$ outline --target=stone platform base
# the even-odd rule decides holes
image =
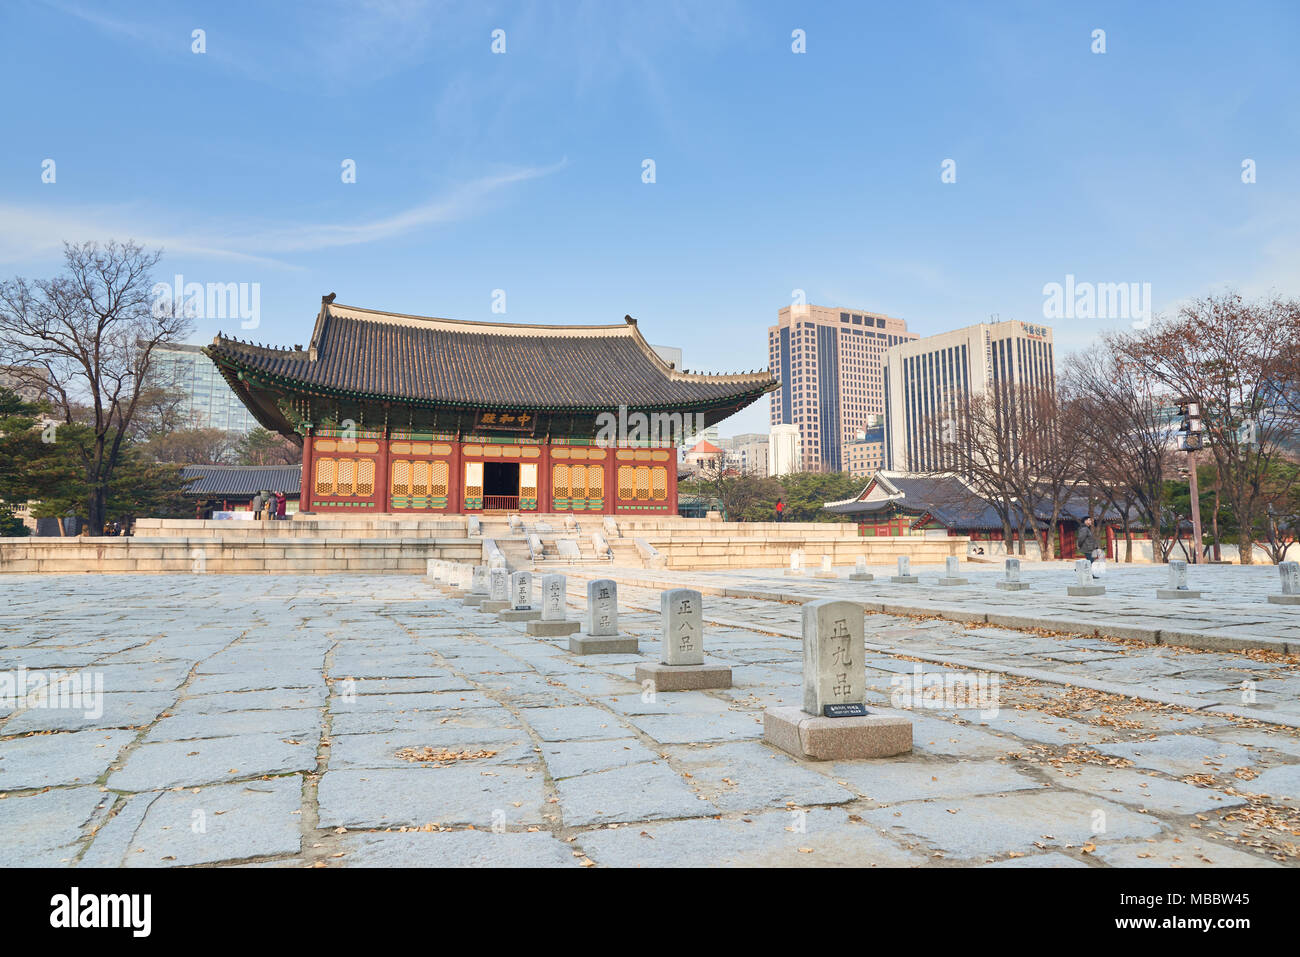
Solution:
[[[792,576],[801,577],[805,574],[803,570],[793,570],[787,568],[783,573],[787,576]]]
[[[475,594],[467,594],[462,601],[462,606],[478,606],[487,600],[487,596]]]
[[[502,612],[510,607],[510,603],[507,601],[484,599],[479,604],[479,610],[484,613],[495,614]]]
[[[570,638],[569,651],[577,655],[602,654],[635,654],[639,652],[638,640],[634,637],[617,636],[607,637],[599,637],[582,634],[575,634]]]
[[[938,584],[942,586],[956,586],[969,584],[969,580],[965,578],[958,578],[940,577],[938,580]]]
[[[1285,605],[1300,605],[1300,595],[1289,595],[1282,594],[1278,595],[1268,595],[1267,599],[1269,603]]]
[[[815,572],[814,577],[826,579],[834,579],[839,576],[833,571],[825,571],[819,570]]]
[[[998,589],[1011,591],[1026,590],[1030,587],[1028,583],[1024,582],[1019,582],[999,581],[995,584]]]
[[[1202,594],[1200,591],[1177,589],[1157,589],[1156,596],[1159,599],[1169,600],[1188,599],[1199,599]]]
[[[525,633],[530,636],[543,637],[561,637],[574,634],[580,630],[580,622],[563,620],[531,620],[526,626]]]
[[[1081,597],[1096,596],[1105,594],[1105,585],[1094,585],[1084,586],[1072,585],[1067,588],[1068,595],[1074,597]]]
[[[667,692],[674,691],[718,689],[732,688],[732,675],[730,666],[718,664],[684,665],[672,665],[661,663],[636,665],[635,678],[638,683],[643,685],[647,680],[651,682],[654,690]]]
[[[905,583],[912,584],[919,583],[919,576],[909,575],[907,576],[891,576],[889,580],[894,583]]]
[[[848,577],[850,581],[874,581],[874,575],[870,573],[850,573]]]
[[[798,758],[817,760],[836,760],[889,757],[910,752],[912,748],[912,720],[901,714],[870,713],[865,717],[830,718],[813,716],[797,707],[769,708],[764,715],[764,741]]]
[[[501,611],[498,617],[503,621],[531,621],[540,619],[541,615],[540,609],[508,609]]]

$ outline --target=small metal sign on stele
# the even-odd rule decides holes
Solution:
[[[823,716],[830,718],[853,717],[864,717],[868,715],[865,705],[861,703],[824,704]]]

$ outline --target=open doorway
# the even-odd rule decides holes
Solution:
[[[519,508],[519,487],[520,467],[519,463],[495,462],[485,462],[484,467],[484,510],[500,509],[511,510]]]

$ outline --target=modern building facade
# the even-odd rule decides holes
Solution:
[[[740,410],[777,386],[766,372],[731,375],[688,374],[670,367],[641,336],[634,319],[605,326],[552,326],[472,322],[394,314],[336,304],[332,295],[323,298],[308,348],[276,349],[218,336],[205,351],[260,424],[303,443],[302,511],[372,513],[480,513],[492,511],[677,514],[677,438],[638,433],[638,420],[675,416],[705,428]],[[609,416],[620,418],[617,437],[601,437]]]
[[[956,414],[965,396],[980,395],[1001,384],[1055,390],[1053,338],[1050,327],[1014,321],[978,324],[954,331],[904,342],[889,348],[883,362],[883,385],[886,398],[885,421],[885,468],[908,472],[931,472],[945,469],[943,422],[947,414]]]
[[[182,398],[178,411],[184,424],[192,428],[211,428],[243,433],[251,432],[259,423],[227,383],[219,370],[205,355],[203,347],[181,344],[157,346],[152,356],[153,368],[158,382],[167,388],[175,390]]]
[[[845,469],[853,478],[863,478],[868,477],[884,467],[884,423],[872,425],[856,434],[853,441],[845,446]]]
[[[718,444],[724,450],[728,464],[742,474],[765,478],[769,473],[769,435],[761,433],[746,433],[721,440]]]
[[[837,471],[846,469],[844,450],[856,432],[867,426],[869,416],[884,413],[886,404],[881,365],[886,349],[917,338],[907,331],[904,320],[864,310],[794,304],[779,311],[777,325],[769,327],[769,368],[782,385],[771,397],[770,421],[774,425],[793,425],[799,429],[802,467],[810,471]]]

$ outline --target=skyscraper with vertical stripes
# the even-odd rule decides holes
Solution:
[[[865,310],[798,304],[778,310],[778,324],[769,327],[769,364],[771,373],[781,382],[780,388],[771,394],[771,425],[794,425],[799,429],[802,469],[808,471],[847,471],[845,448],[859,432],[869,427],[870,418],[885,412],[885,396],[882,380],[882,359],[888,347],[915,339],[904,320]]]
[[[890,470],[915,472],[944,470],[946,464],[941,450],[942,437],[934,426],[948,411],[958,409],[963,396],[981,394],[1000,384],[1055,390],[1054,356],[1052,330],[1046,326],[1013,321],[979,324],[946,333],[916,339],[888,348],[883,361],[883,390],[886,397],[885,420],[885,467]]]

